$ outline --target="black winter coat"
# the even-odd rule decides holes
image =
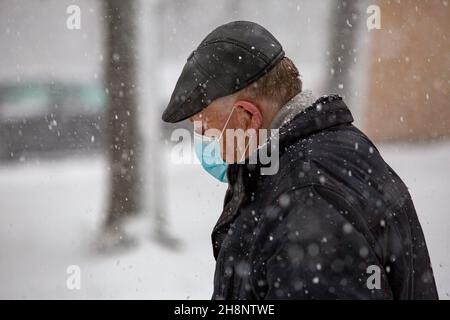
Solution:
[[[374,144],[352,124],[353,118],[346,105],[338,95],[321,98],[282,127],[279,134],[280,162],[278,174],[261,176],[258,165],[240,164],[229,165],[228,174],[229,185],[225,198],[223,212],[213,230],[212,239],[216,264],[213,299],[438,299],[436,287],[424,236],[410,195],[404,183],[382,158]]]

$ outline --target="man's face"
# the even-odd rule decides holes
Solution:
[[[228,163],[235,163],[243,160],[249,155],[249,145],[254,147],[253,145],[257,143],[257,139],[251,139],[248,135],[252,126],[252,114],[243,108],[233,96],[227,96],[215,100],[201,112],[191,117],[190,121],[197,125],[194,129],[197,133],[207,136],[217,138],[221,147],[222,158]]]

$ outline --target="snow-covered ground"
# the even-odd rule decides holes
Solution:
[[[210,237],[211,230],[220,213],[225,186],[217,183],[203,172],[198,165],[169,165],[167,205],[169,222],[172,233],[178,237],[182,244],[179,250],[169,250],[157,244],[152,237],[152,218],[150,214],[144,215],[130,227],[137,241],[136,245],[127,251],[105,254],[98,253],[93,246],[101,223],[107,190],[106,162],[100,157],[86,157],[67,160],[30,161],[23,164],[0,165],[0,298],[77,298],[198,299],[209,299],[212,292],[212,280],[214,268]],[[428,243],[441,299],[450,299],[450,161],[450,142],[436,144],[420,145],[386,145],[381,147],[381,152],[410,188]],[[68,290],[66,284],[67,275],[66,270],[69,265],[78,265],[81,270],[81,290]]]

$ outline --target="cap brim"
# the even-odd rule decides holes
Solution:
[[[162,120],[171,123],[175,123],[186,119],[200,112],[209,105],[219,92],[214,86],[212,82],[200,72],[192,61],[187,61],[177,82],[168,105],[162,115]]]
[[[203,66],[196,61],[197,58],[209,61],[208,57],[211,53],[207,50],[200,51],[195,55],[188,59],[177,82],[168,104],[162,116],[163,121],[171,123],[175,123],[186,119],[200,112],[216,99],[233,93],[244,88],[269,72],[284,56],[284,52],[282,49],[268,62],[260,58],[253,61],[252,68],[246,68],[247,75],[242,77],[240,68],[243,68],[237,65],[230,65],[227,69],[227,73],[220,70],[220,65],[216,66],[216,71],[205,70]],[[242,50],[230,57],[230,47],[219,60],[226,64],[232,57],[238,56],[244,61],[256,58],[253,53]],[[229,44],[225,45],[221,44],[222,52],[224,46],[233,46]],[[221,52],[218,49],[213,52]],[[220,81],[216,78],[220,76]]]

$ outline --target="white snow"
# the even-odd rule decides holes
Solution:
[[[381,146],[380,151],[385,159],[407,185],[412,196],[415,207],[424,232],[431,259],[440,299],[450,299],[450,179],[450,142],[440,143],[427,143],[416,145],[410,144]]]
[[[181,250],[167,250],[154,242],[152,236],[152,217],[146,214],[130,227],[138,242],[136,247],[114,254],[99,254],[93,246],[102,220],[107,181],[106,162],[100,158],[77,159],[34,164],[0,166],[0,298],[62,298],[137,299],[141,298],[180,299],[210,298],[212,291],[212,278],[214,267],[210,236],[211,231],[220,211],[225,186],[220,186],[202,172],[199,165],[175,165],[170,168],[168,200],[169,220],[173,232],[182,242]],[[78,265],[81,269],[81,290],[68,290],[66,286],[66,268],[71,265]]]
[[[169,250],[156,243],[152,238],[153,222],[150,214],[145,214],[129,227],[138,244],[129,250],[112,254],[98,253],[92,245],[98,234],[106,199],[107,185],[106,161],[100,157],[35,162],[28,160],[24,163],[10,165],[0,164],[0,298],[47,299],[51,298],[148,299],[207,299],[211,298],[214,267],[210,236],[212,228],[220,213],[226,186],[218,183],[201,170],[200,165],[168,165],[168,215],[172,233],[180,239],[182,246],[179,250]],[[385,145],[380,148],[385,158],[398,173],[409,187],[426,236],[441,299],[450,299],[450,222],[449,209],[450,172],[448,168],[450,156],[450,142],[437,144],[419,145]],[[69,265],[78,265],[81,270],[81,290],[69,290],[66,286],[67,275],[66,270]]]

